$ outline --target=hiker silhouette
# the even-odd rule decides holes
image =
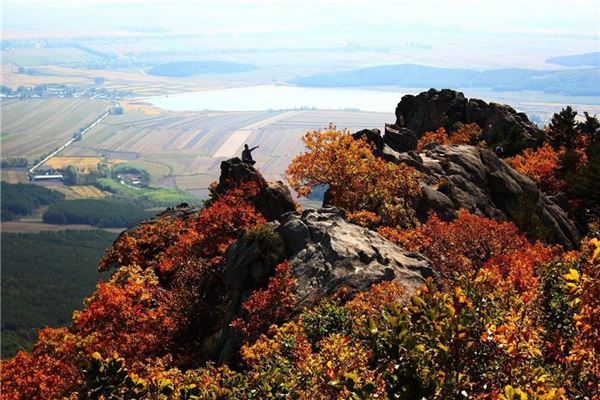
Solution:
[[[242,161],[250,165],[253,165],[257,162],[253,160],[253,158],[251,152],[259,147],[258,145],[252,148],[249,148],[248,144],[244,144],[244,149],[242,152]]]

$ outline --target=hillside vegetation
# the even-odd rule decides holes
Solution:
[[[292,82],[301,86],[324,87],[390,86],[411,87],[483,87],[498,91],[509,91],[538,90],[547,93],[557,93],[565,95],[586,96],[596,96],[600,94],[600,74],[598,68],[594,68],[558,71],[541,71],[522,69],[504,69],[481,71],[466,69],[456,69],[433,67],[411,64],[400,64],[371,67],[344,72],[314,74],[296,79]]]
[[[139,188],[127,186],[116,181],[110,178],[99,178],[95,184],[99,189],[112,193],[116,196],[126,198],[144,208],[156,207],[161,206],[165,207],[170,206],[175,206],[182,203],[195,204],[201,203],[199,199],[181,190],[155,187]]]
[[[9,221],[30,214],[41,206],[59,202],[65,199],[65,195],[41,186],[20,183],[12,184],[2,181],[0,185],[1,205],[1,221]]]

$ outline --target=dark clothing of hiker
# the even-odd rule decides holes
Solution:
[[[251,152],[257,148],[259,147],[257,146],[250,148],[246,145],[242,153],[242,161],[253,166],[256,162],[253,160]]]
[[[500,145],[496,147],[495,152],[498,157],[502,158],[504,154],[504,150],[502,146]]]

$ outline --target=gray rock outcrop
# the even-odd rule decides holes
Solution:
[[[348,298],[378,282],[397,280],[407,287],[407,292],[411,293],[429,277],[438,278],[427,258],[420,254],[406,251],[374,232],[346,221],[342,210],[331,207],[317,210],[308,208],[301,215],[293,211],[282,216],[281,223],[275,223],[275,230],[283,241],[290,264],[290,271],[296,283],[293,289],[297,301],[296,313],[303,307],[316,305],[323,299],[341,290]],[[226,254],[227,262],[223,271],[223,280],[230,302],[226,318],[216,326],[210,338],[206,353],[219,362],[232,362],[241,343],[240,335],[229,326],[229,322],[241,314],[242,304],[254,290],[266,286],[269,278],[273,273],[276,262],[265,262],[265,243],[247,242],[242,238],[230,246]]]
[[[448,89],[437,90],[431,89],[416,95],[404,95],[397,106],[395,124],[391,126],[393,130],[407,129],[413,132],[418,139],[426,131],[434,131],[442,126],[448,130],[458,123],[476,123],[483,130],[484,138],[488,143],[497,141],[512,134],[512,141],[519,140],[523,146],[532,146],[543,132],[527,118],[526,114],[518,112],[508,105],[489,103],[479,99],[466,99],[463,93]],[[395,148],[392,143],[387,143],[397,151],[403,151],[414,150],[414,148]]]
[[[285,242],[291,266],[291,271],[296,281],[295,292],[299,307],[314,305],[321,299],[342,288],[352,293],[365,290],[375,283],[383,281],[398,280],[411,291],[423,283],[426,278],[436,276],[427,259],[422,254],[406,251],[372,231],[350,223],[345,220],[343,211],[333,207],[318,209],[307,209],[302,214],[292,213],[283,216],[281,223],[276,230]]]
[[[256,182],[260,189],[258,194],[253,201],[258,211],[262,213],[269,222],[277,219],[283,214],[295,210],[295,205],[288,187],[282,181],[272,182],[267,182],[259,172],[252,166],[241,161],[238,157],[221,162],[221,172],[218,184],[214,191],[218,194],[222,194],[230,188],[238,186],[243,182]]]
[[[542,229],[547,242],[564,245],[567,249],[576,248],[579,240],[578,231],[563,209],[537,188],[534,182],[524,175],[519,173],[489,150],[466,145],[438,145],[419,154],[413,152],[400,154],[395,162],[406,162],[417,167],[423,174],[422,195],[418,211],[421,220],[426,220],[428,212],[433,211],[444,220],[450,220],[456,217],[456,213],[461,207],[475,214],[501,220],[512,220],[530,233],[529,229]]]

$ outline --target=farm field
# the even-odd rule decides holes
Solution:
[[[3,181],[14,184],[17,183],[28,183],[29,181],[27,177],[27,173],[26,169],[6,169],[4,168],[0,170],[0,180]]]
[[[60,169],[72,166],[81,170],[90,170],[96,168],[99,163],[104,162],[109,166],[125,162],[125,160],[115,159],[105,160],[104,158],[96,156],[57,156],[52,158],[42,165],[42,167]]]
[[[76,224],[49,224],[41,222],[29,221],[9,221],[0,223],[0,231],[4,233],[35,233],[49,231],[54,232],[80,230],[95,230],[100,229],[90,225]],[[101,229],[109,232],[118,233],[122,232],[125,228],[103,228]]]
[[[110,108],[110,104],[104,100],[94,99],[76,99],[55,98],[51,99],[32,99],[20,100],[16,99],[0,100],[1,115],[2,119],[0,141],[3,157],[25,157],[32,160],[62,145],[83,127],[92,122],[103,112]]]
[[[132,109],[122,115],[111,115],[95,128],[93,132],[65,150],[63,156],[73,156],[88,155],[94,152],[105,155],[129,155],[127,163],[141,167],[151,172],[153,184],[182,189],[200,197],[206,197],[208,184],[218,178],[222,160],[241,154],[244,143],[261,146],[255,152],[256,165],[267,179],[280,181],[287,166],[293,157],[302,151],[301,137],[306,131],[325,128],[330,122],[336,123],[339,129],[347,128],[354,131],[366,128],[383,128],[385,122],[394,121],[394,114],[388,113],[342,111],[269,111],[247,112],[177,112],[163,111],[152,116],[140,109]]]

